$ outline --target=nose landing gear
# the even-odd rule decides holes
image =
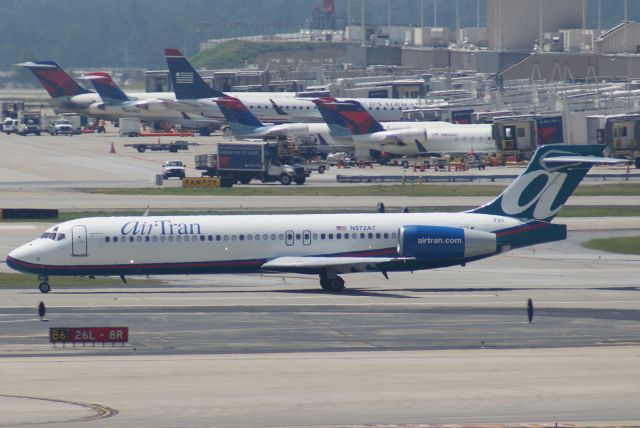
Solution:
[[[41,281],[38,287],[41,293],[48,293],[51,289],[50,284],[49,286],[48,280],[49,280],[47,275],[41,275],[37,278]]]

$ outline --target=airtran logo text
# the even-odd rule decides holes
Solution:
[[[464,243],[462,238],[438,238],[424,237],[417,239],[417,244],[424,245],[441,245],[460,244]]]
[[[139,236],[143,236],[155,234],[160,235],[188,235],[201,234],[201,227],[199,223],[176,223],[169,220],[159,220],[151,222],[133,221],[129,222],[123,225],[121,229],[121,235]]]

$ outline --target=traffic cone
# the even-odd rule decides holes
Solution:
[[[110,154],[115,154],[116,152],[115,146],[113,142],[111,142]]]

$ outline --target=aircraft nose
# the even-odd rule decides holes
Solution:
[[[35,249],[33,243],[28,243],[17,248],[10,252],[7,256],[5,261],[7,266],[15,270],[21,271],[25,271],[25,267],[36,262],[36,258]]]

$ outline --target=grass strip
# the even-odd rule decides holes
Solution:
[[[484,196],[489,197],[496,196],[502,192],[506,186],[502,184],[413,184],[411,185],[381,185],[359,186],[331,186],[327,187],[307,186],[238,186],[231,188],[184,188],[180,187],[130,188],[115,188],[83,189],[89,193],[119,195],[183,196],[376,196],[380,197],[391,196],[422,197],[473,196]],[[640,186],[634,181],[624,183],[596,184],[585,185],[578,188],[574,194],[580,196],[640,196]]]
[[[614,253],[630,255],[640,255],[640,236],[636,236],[632,237],[625,237],[603,238],[593,239],[582,244],[583,247],[595,250],[605,251]]]

